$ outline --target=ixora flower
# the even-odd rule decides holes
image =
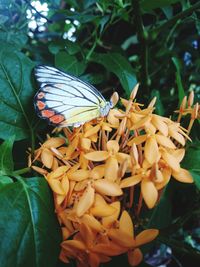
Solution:
[[[185,145],[187,140],[191,141],[188,135],[194,121],[198,116],[198,104],[193,105],[192,92],[188,99],[184,98],[180,108],[177,121],[172,121],[171,119],[153,114],[155,97],[146,108],[134,101],[138,87],[137,85],[131,94],[129,100],[121,99],[124,109],[111,109],[107,117],[92,120],[77,128],[64,128],[59,131],[59,137],[50,137],[34,152],[35,156],[31,164],[32,168],[44,176],[53,191],[56,211],[63,235],[60,257],[62,261],[67,262],[71,259],[75,259],[79,267],[98,267],[100,263],[110,262],[112,256],[127,253],[130,266],[137,266],[141,261],[143,256],[140,247],[156,238],[159,233],[157,229],[146,229],[138,233],[139,226],[134,231],[133,218],[137,218],[143,205],[150,209],[156,205],[163,190],[172,177],[182,183],[192,183],[193,179],[189,172],[181,167],[181,162],[185,154]],[[192,117],[187,130],[180,125],[181,118],[188,113]],[[140,194],[139,199],[134,192],[135,188]],[[130,210],[128,214],[127,208]]]

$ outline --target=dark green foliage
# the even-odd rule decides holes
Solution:
[[[42,64],[51,65],[76,76],[95,85],[109,99],[113,91],[117,90],[121,97],[129,96],[136,83],[140,83],[137,100],[145,104],[156,95],[156,113],[162,115],[171,115],[186,94],[193,89],[196,101],[200,99],[200,49],[200,1],[186,0],[161,0],[157,1],[141,0],[132,0],[100,1],[86,0],[82,1],[74,0],[40,0],[42,4],[48,3],[49,11],[45,14],[34,6],[35,1],[9,0],[0,0],[0,136],[1,140],[0,153],[0,267],[59,267],[67,265],[57,262],[60,246],[60,232],[54,211],[52,196],[45,180],[40,177],[36,177],[28,167],[24,154],[30,145],[34,150],[44,138],[49,129],[42,121],[42,127],[38,127],[39,121],[35,114],[33,106],[33,97],[38,88],[34,80],[33,69],[35,65]],[[143,210],[143,221],[137,223],[140,228],[156,227],[162,230],[158,242],[145,248],[143,252],[153,251],[162,254],[161,243],[165,244],[164,253],[167,246],[171,248],[173,257],[170,258],[175,267],[195,267],[200,258],[199,247],[200,229],[199,225],[200,175],[199,120],[194,125],[192,133],[193,143],[188,147],[185,159],[182,166],[190,171],[195,181],[195,185],[186,186],[174,181],[170,182],[162,194],[159,205],[152,211]],[[105,266],[116,266],[122,262],[127,265],[127,260],[121,256],[119,262],[117,258]],[[34,27],[30,28],[30,20],[34,21]],[[151,266],[144,262],[140,266]],[[23,169],[16,170],[20,165]]]

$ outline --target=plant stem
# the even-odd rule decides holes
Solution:
[[[184,18],[193,13],[195,10],[200,9],[200,2],[197,3],[193,5],[189,8],[183,11],[176,15],[172,18],[163,24],[159,26],[150,32],[153,36],[157,37],[158,34],[165,29],[174,24],[179,20]]]
[[[20,169],[13,172],[13,175],[17,176],[15,175],[21,175],[29,172],[31,169],[30,167],[26,167],[21,169]]]
[[[150,80],[148,72],[148,35],[146,30],[145,29],[143,24],[139,0],[132,0],[133,6],[133,10],[135,17],[135,21],[137,34],[138,40],[140,47],[140,54],[141,72],[140,70],[141,76],[141,81],[144,88],[147,93],[149,91],[148,88],[148,87],[150,84]]]

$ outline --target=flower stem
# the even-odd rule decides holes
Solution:
[[[136,212],[136,215],[138,218],[142,207],[143,199],[142,193],[140,193],[139,200]]]
[[[198,0],[198,2],[187,9],[183,11],[176,15],[172,18],[163,24],[159,26],[153,30],[152,29],[151,35],[152,35],[156,36],[153,38],[156,38],[159,33],[164,31],[164,30],[170,26],[175,24],[178,20],[182,19],[193,13],[195,10],[200,9],[200,3]]]
[[[31,171],[31,168],[30,167],[27,167],[20,169],[13,172],[13,175],[17,176],[15,175],[21,175],[27,173]]]
[[[150,79],[148,71],[148,49],[149,51],[148,44],[148,34],[144,27],[141,13],[140,2],[139,0],[133,0],[134,11],[135,17],[135,21],[137,33],[137,35],[140,47],[140,52],[141,74],[141,80],[143,84],[142,84],[146,92],[148,92],[148,88],[151,82]]]

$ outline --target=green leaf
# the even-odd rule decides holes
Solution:
[[[55,64],[57,68],[59,68],[64,71],[68,73],[72,74],[76,76],[80,76],[84,72],[86,68],[86,64],[83,62],[79,62],[75,56],[70,55],[66,52],[64,51],[62,51],[57,54],[56,53],[55,60]]]
[[[8,140],[3,142],[0,146],[0,175],[7,175],[12,174],[13,170],[14,170],[14,166],[12,152],[14,140],[14,137],[13,137],[9,139]]]
[[[168,6],[177,2],[179,2],[182,0],[160,0],[152,1],[146,0],[142,0],[141,2],[141,6],[143,10],[147,11],[147,12],[157,8],[159,8],[163,7]]]
[[[193,143],[187,148],[186,153],[186,154],[181,164],[182,167],[188,169],[192,170],[193,169],[199,169],[200,155],[200,143]]]
[[[101,54],[93,53],[91,56],[90,60],[102,65],[109,71],[114,73],[119,79],[127,95],[129,96],[131,91],[132,91],[137,82],[134,69],[131,66],[127,59],[120,54],[119,53],[115,53]]]
[[[161,99],[160,92],[160,91],[154,89],[154,90],[151,91],[151,98],[156,97],[156,102],[155,106],[156,108],[155,113],[162,116],[164,115],[164,107]]]
[[[0,215],[1,219],[0,224],[0,234],[1,238],[0,247],[0,251],[1,267],[26,267],[24,266],[33,267],[54,267],[57,261],[60,248],[59,244],[61,240],[59,226],[54,211],[54,207],[51,194],[45,179],[37,177],[26,179],[19,178],[17,182],[8,184],[0,188]]]
[[[11,183],[13,183],[13,180],[8,176],[0,176],[0,188]]]
[[[167,7],[163,7],[162,10],[164,13],[167,19],[171,19],[173,16],[173,7],[171,6],[165,6]]]
[[[67,51],[69,55],[73,55],[77,53],[81,50],[81,47],[78,45],[79,44],[74,42],[67,40],[63,41],[55,41],[57,42],[53,41],[54,42],[50,43],[48,47],[50,52],[55,55],[58,54],[59,51],[63,50]]]
[[[99,23],[100,29],[100,33],[102,33],[105,27],[105,26],[108,22],[110,18],[109,14],[108,16],[107,14],[106,16],[104,16],[100,19]]]
[[[200,190],[200,167],[199,169],[191,170],[188,171],[191,173],[191,174],[194,180],[194,182],[197,188]]]
[[[172,204],[171,202],[172,192],[173,189],[170,182],[165,189],[164,189],[161,197],[159,202],[153,210],[152,214],[147,227],[150,228],[154,228],[161,229],[166,227],[170,225],[172,218]]]
[[[0,42],[1,49],[0,54],[0,96],[0,138],[7,139],[15,135],[15,139],[18,140],[24,139],[30,136],[33,131],[33,120],[35,112],[33,110],[33,97],[34,91],[31,82],[31,72],[33,67],[33,63],[23,54],[14,50],[12,45]]]
[[[172,60],[175,66],[176,70],[176,81],[178,89],[178,95],[179,101],[179,105],[181,104],[183,97],[184,99],[185,93],[182,82],[181,75],[181,64],[179,59],[175,57],[172,57]]]
[[[22,32],[16,32],[9,30],[11,31],[5,32],[0,32],[0,41],[7,42],[12,45],[16,46],[19,49],[23,48],[26,44],[28,40],[27,34],[26,34]]]
[[[81,75],[80,79],[87,82],[91,84],[99,84],[103,82],[105,78],[103,74],[102,73],[100,74],[89,74]]]

